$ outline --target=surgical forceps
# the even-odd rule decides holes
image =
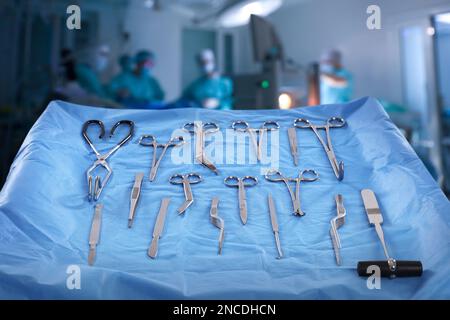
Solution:
[[[344,178],[344,165],[342,161],[338,162],[335,155],[331,141],[330,132],[330,128],[339,128],[343,127],[347,124],[344,119],[340,117],[332,117],[327,120],[326,124],[322,125],[313,125],[310,121],[306,119],[300,118],[294,120],[294,127],[303,129],[308,128],[312,129],[322,145],[327,155],[336,178],[340,181]],[[327,143],[325,143],[318,130],[324,129],[326,133],[326,137]]]
[[[222,251],[223,244],[224,238],[224,220],[220,217],[218,215],[218,210],[219,198],[215,196],[212,200],[210,212],[210,222],[216,227],[220,229],[219,237],[218,254],[220,255]]]
[[[181,174],[176,174],[171,176],[169,180],[170,184],[182,184],[185,196],[185,201],[177,210],[179,214],[183,214],[186,210],[194,201],[192,192],[191,188],[191,184],[195,184],[199,183],[204,180],[199,174],[195,173],[191,173],[183,175]]]
[[[194,122],[186,123],[183,127],[184,130],[194,135],[196,139],[195,150],[195,158],[198,162],[214,172],[217,176],[218,172],[216,166],[212,162],[208,160],[204,153],[205,145],[205,138],[207,134],[215,133],[219,131],[219,126],[215,123],[211,122],[205,123],[198,122]]]
[[[294,215],[300,216],[304,216],[306,213],[301,209],[300,192],[300,184],[302,181],[307,182],[312,182],[320,179],[318,174],[315,170],[307,169],[299,173],[298,177],[294,178],[286,177],[279,171],[275,170],[269,170],[265,175],[266,180],[273,182],[284,182],[289,192],[292,202],[294,211]],[[291,188],[290,182],[296,182],[295,191]]]
[[[330,225],[331,223],[330,234],[335,254],[336,260],[337,265],[341,265],[341,259],[340,252],[341,244],[339,235],[337,229],[341,227],[344,224],[346,215],[346,210],[343,203],[343,195],[339,194],[335,196],[337,216],[330,220]]]
[[[260,161],[261,159],[261,152],[264,136],[267,131],[271,131],[278,130],[280,127],[277,121],[265,121],[260,128],[250,128],[248,122],[240,120],[233,122],[231,126],[232,129],[239,132],[247,132],[249,135],[257,155],[257,160]]]
[[[250,176],[246,176],[241,178],[234,176],[228,176],[224,181],[225,185],[229,187],[238,187],[238,193],[239,209],[241,221],[245,225],[247,221],[247,203],[246,198],[245,187],[252,187],[257,185],[258,181],[256,177]]]
[[[84,138],[96,155],[97,159],[86,173],[89,191],[88,194],[88,198],[90,201],[94,200],[94,201],[98,200],[112,173],[112,169],[111,168],[106,160],[123,145],[132,138],[134,131],[134,122],[129,120],[120,120],[111,128],[109,137],[113,136],[116,129],[121,125],[127,125],[129,128],[129,132],[118,144],[105,154],[101,155],[97,150],[91,141],[87,133],[88,127],[91,125],[97,125],[100,129],[100,133],[99,138],[102,139],[105,134],[105,128],[103,122],[99,120],[88,120],[83,124],[82,133]],[[108,171],[102,182],[99,176],[95,176],[93,186],[93,178],[91,174],[99,165]]]
[[[169,147],[176,147],[180,146],[185,143],[183,136],[172,137],[166,144],[161,144],[157,143],[156,137],[152,135],[142,135],[139,140],[139,144],[143,146],[148,146],[153,147],[153,154],[151,168],[149,176],[149,180],[152,181],[155,179],[160,163]],[[157,149],[162,147],[162,151],[159,157],[157,157]]]

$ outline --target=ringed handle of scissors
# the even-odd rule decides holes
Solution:
[[[189,184],[196,184],[204,180],[202,178],[199,174],[195,173],[190,173],[185,175],[181,174],[175,174],[173,175],[169,178],[169,182],[172,184],[183,184],[184,180],[185,181],[189,182]]]
[[[219,131],[220,128],[219,127],[216,123],[212,122],[202,123],[199,120],[198,124],[200,124],[200,122],[204,133],[211,133]],[[197,123],[195,122],[190,122],[185,124],[184,123],[183,129],[188,132],[192,134],[196,133],[195,132],[195,128],[197,125]]]
[[[310,128],[312,127],[312,123],[308,120],[303,118],[298,118],[294,120],[294,127],[299,128]]]
[[[182,145],[186,143],[183,136],[175,136],[177,137],[173,137],[168,141],[168,145],[170,146],[177,147]]]
[[[268,170],[264,176],[266,180],[273,182],[277,182],[284,181],[284,179],[285,179],[280,171],[276,170]]]
[[[154,146],[156,143],[156,137],[154,135],[150,135],[150,134],[148,135],[142,135],[139,140],[138,142],[140,145],[147,146]]]
[[[271,120],[267,120],[269,121],[265,121],[262,126],[262,129],[265,129],[267,131],[271,131],[278,130],[280,127],[279,123],[277,121]]]
[[[327,121],[327,125],[331,128],[340,128],[346,125],[346,121],[343,118],[339,117],[330,117]]]
[[[216,123],[212,122],[208,122],[203,124],[203,132],[207,134],[212,133],[219,131],[220,128],[219,127]]]
[[[237,120],[232,123],[231,128],[236,131],[242,132],[246,132],[249,128],[249,123],[243,120]]]
[[[315,181],[319,179],[319,175],[316,170],[310,169],[306,169],[300,172],[300,180],[303,181],[307,182],[311,182]]]
[[[238,187],[240,178],[236,176],[229,176],[224,179],[224,184],[229,187]]]
[[[252,187],[258,184],[258,179],[256,177],[252,176],[244,176],[241,180],[244,186],[247,187]]]

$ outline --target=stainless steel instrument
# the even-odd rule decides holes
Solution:
[[[164,226],[165,220],[166,215],[168,210],[168,206],[170,202],[170,198],[163,198],[161,202],[160,210],[159,211],[155,224],[153,231],[152,239],[151,244],[148,251],[148,255],[153,259],[156,258],[158,250],[158,245],[160,237],[161,237]]]
[[[142,183],[144,175],[144,173],[137,173],[135,177],[135,181],[132,190],[130,198],[130,208],[128,220],[128,227],[131,228],[133,223],[134,218],[137,205],[140,195]]]
[[[283,253],[282,253],[279,235],[279,227],[278,225],[276,211],[274,201],[270,193],[268,196],[269,215],[270,213],[271,223],[272,227],[275,238],[276,245],[278,253],[278,257],[276,258],[280,259],[283,257]]]
[[[199,183],[204,180],[199,174],[195,173],[191,173],[183,175],[181,174],[176,174],[171,176],[169,180],[170,184],[182,184],[185,196],[185,201],[177,210],[179,214],[183,214],[189,206],[191,206],[194,200],[191,188],[191,184],[195,184]]]
[[[330,230],[330,234],[335,254],[336,260],[337,265],[341,265],[341,259],[340,252],[341,244],[339,235],[337,229],[341,227],[345,223],[346,210],[343,203],[343,195],[339,194],[335,196],[336,206],[336,211],[337,215],[330,221],[331,226]]]
[[[234,176],[229,176],[224,179],[225,185],[229,187],[234,187],[238,188],[238,197],[240,217],[243,224],[245,225],[247,222],[247,204],[245,188],[247,187],[251,187],[255,186],[258,182],[257,178],[252,176],[246,176],[241,178]]]
[[[90,234],[89,239],[89,249],[88,264],[93,266],[96,255],[96,248],[99,242],[100,238],[101,225],[102,215],[103,204],[97,203],[95,207],[94,216],[92,222]]]
[[[210,222],[216,227],[220,229],[218,244],[218,254],[220,255],[222,251],[223,244],[224,238],[224,220],[218,216],[218,208],[219,198],[217,197],[213,197],[210,212]]]

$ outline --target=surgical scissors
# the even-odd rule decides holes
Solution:
[[[246,176],[241,178],[234,176],[229,176],[224,179],[225,185],[229,187],[238,187],[238,194],[239,208],[240,216],[241,220],[244,225],[247,223],[247,203],[246,198],[245,187],[252,187],[257,185],[258,181],[256,177],[250,176]]]
[[[82,134],[85,140],[94,152],[97,159],[89,169],[87,170],[86,175],[89,189],[88,196],[89,201],[97,201],[108,181],[112,173],[112,169],[111,168],[106,160],[121,147],[132,138],[134,131],[134,122],[129,120],[121,120],[115,123],[113,127],[111,128],[109,137],[113,136],[116,129],[121,125],[127,125],[129,128],[129,132],[118,144],[105,154],[101,155],[94,146],[87,133],[89,126],[94,125],[98,126],[100,129],[100,133],[99,138],[102,139],[105,134],[105,128],[103,122],[99,120],[88,120],[83,125],[82,130]],[[91,174],[98,166],[100,166],[106,169],[107,173],[102,182],[99,176],[95,176],[93,186],[93,178]]]
[[[289,192],[292,202],[294,211],[294,215],[300,216],[304,216],[306,213],[301,209],[300,192],[300,182],[312,182],[320,179],[318,174],[315,170],[307,169],[300,172],[299,173],[298,177],[294,178],[286,177],[279,171],[275,170],[269,170],[265,175],[266,180],[273,182],[284,182]],[[291,187],[290,182],[295,182],[295,192]]]
[[[169,179],[170,184],[182,184],[185,196],[185,201],[177,210],[179,214],[183,214],[186,210],[194,201],[192,192],[191,188],[191,184],[195,184],[199,183],[204,180],[199,174],[195,173],[191,173],[187,174],[173,174]]]
[[[294,127],[303,129],[307,128],[311,128],[319,140],[323,147],[326,153],[329,160],[334,173],[336,177],[339,181],[343,180],[344,176],[344,165],[342,161],[338,163],[333,148],[331,141],[330,132],[330,128],[339,128],[343,127],[347,124],[344,119],[340,117],[330,117],[324,125],[313,125],[310,121],[306,119],[300,118],[294,120]],[[320,134],[318,130],[324,129],[326,133],[326,137],[327,143],[325,143]]]
[[[183,126],[184,130],[194,135],[196,139],[195,150],[195,158],[198,162],[214,172],[216,174],[218,174],[218,171],[216,167],[212,162],[208,160],[204,153],[205,143],[205,138],[207,134],[215,133],[219,131],[219,126],[215,123],[211,122],[203,123],[199,121],[187,123]]]
[[[139,140],[139,144],[143,146],[148,146],[153,147],[153,154],[151,168],[149,176],[149,181],[154,181],[160,164],[166,152],[169,147],[177,147],[183,145],[185,142],[183,136],[178,136],[170,138],[168,142],[164,144],[159,144],[156,139],[155,135],[142,135]],[[157,157],[157,149],[162,147],[162,151],[159,157]]]
[[[261,150],[265,133],[268,131],[272,131],[280,129],[278,122],[270,120],[264,122],[260,128],[251,128],[248,122],[242,120],[238,120],[233,122],[231,126],[232,129],[239,132],[247,132],[249,135],[257,155],[257,160],[260,161],[262,152]],[[255,134],[258,133],[258,135]]]

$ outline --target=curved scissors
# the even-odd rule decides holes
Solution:
[[[120,142],[105,154],[101,155],[95,147],[87,134],[88,127],[94,125],[100,127],[100,133],[99,138],[103,139],[105,132],[105,127],[102,121],[98,120],[88,120],[83,124],[82,131],[82,135],[95,154],[97,159],[87,171],[86,174],[88,185],[88,198],[90,202],[92,200],[97,201],[108,181],[112,173],[112,169],[111,168],[106,160],[121,147],[132,138],[134,131],[134,122],[129,120],[121,120],[115,123],[113,127],[111,128],[109,136],[111,138],[116,130],[121,125],[125,125],[129,127],[129,132]],[[108,172],[102,182],[99,176],[95,176],[93,186],[93,176],[90,174],[99,166],[103,167]]]
[[[187,123],[183,126],[183,130],[184,130],[192,134],[196,137],[195,154],[195,158],[198,162],[214,172],[215,174],[219,174],[216,167],[212,162],[210,162],[207,158],[204,153],[205,143],[205,138],[206,134],[211,134],[219,131],[219,126],[213,122],[203,123],[200,121],[196,121]]]
[[[264,122],[260,128],[251,128],[248,122],[242,120],[238,120],[233,122],[231,126],[232,129],[239,132],[245,132],[249,133],[249,135],[255,150],[256,150],[257,160],[260,161],[262,152],[261,150],[265,133],[268,131],[272,131],[280,129],[278,122],[270,120]]]
[[[344,178],[344,165],[342,161],[338,162],[335,155],[331,141],[330,132],[330,128],[338,128],[345,127],[346,123],[344,119],[340,117],[330,117],[326,122],[326,124],[322,125],[316,125],[312,124],[309,120],[303,118],[299,118],[294,120],[294,127],[304,129],[308,128],[312,129],[322,145],[326,153],[331,165],[336,178],[340,181]],[[327,144],[326,144],[317,130],[324,129],[326,133]]]
[[[199,183],[204,180],[199,174],[195,173],[184,174],[173,174],[169,179],[170,184],[182,184],[185,196],[185,201],[177,210],[179,214],[183,214],[186,210],[194,201],[192,191],[190,185]]]
[[[280,171],[274,170],[269,170],[265,175],[266,180],[273,182],[284,182],[289,192],[293,206],[294,211],[294,215],[303,216],[306,214],[301,208],[300,193],[300,182],[312,182],[320,179],[318,174],[315,170],[307,169],[300,172],[296,178],[285,177]],[[295,190],[292,189],[290,182],[295,182]]]
[[[186,142],[182,136],[178,136],[170,138],[168,142],[164,144],[159,144],[156,139],[155,135],[142,135],[139,140],[139,144],[143,146],[148,146],[153,147],[153,154],[151,168],[149,178],[150,181],[154,181],[160,164],[166,152],[169,147],[177,147],[182,145]],[[157,148],[163,148],[163,149],[159,157],[157,157]]]
[[[257,185],[258,181],[256,177],[250,176],[246,176],[241,178],[234,176],[229,176],[224,179],[225,185],[229,187],[238,187],[238,193],[239,209],[241,221],[245,225],[247,221],[247,203],[246,198],[245,187],[251,187]]]

